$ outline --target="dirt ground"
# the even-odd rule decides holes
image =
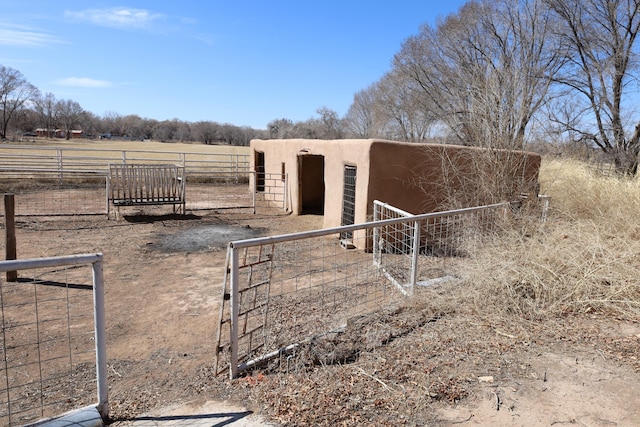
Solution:
[[[130,419],[144,412],[178,404],[231,399],[264,416],[276,425],[488,425],[538,426],[561,425],[602,426],[640,426],[640,324],[601,316],[570,317],[535,323],[501,321],[459,309],[439,309],[432,304],[388,314],[387,323],[393,326],[383,344],[363,345],[357,360],[346,364],[312,367],[300,374],[259,373],[234,381],[213,377],[214,342],[227,242],[238,238],[287,233],[321,226],[321,217],[227,211],[200,212],[180,218],[147,209],[144,213],[133,210],[117,221],[98,216],[17,219],[18,257],[25,258],[99,252],[104,253],[104,265],[111,415],[116,422]],[[443,284],[427,290],[427,299],[434,301],[455,295],[454,285]],[[352,337],[356,341],[368,331],[354,330]]]

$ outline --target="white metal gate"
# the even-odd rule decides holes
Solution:
[[[508,212],[509,202],[493,205],[419,215],[411,215],[396,209],[389,209],[394,215],[379,221],[285,235],[235,241],[229,244],[216,349],[216,373],[229,371],[231,376],[272,359],[280,357],[287,359],[302,346],[322,340],[324,344],[333,345],[322,337],[338,333],[350,320],[393,306],[413,294],[416,284],[428,284],[430,280],[455,274],[455,266],[465,261],[463,252],[470,244],[493,232],[500,212]],[[341,239],[347,232],[351,237],[352,249],[346,251]]]
[[[102,278],[102,254],[86,254],[59,257],[5,261],[0,261],[0,272],[17,272],[18,278],[14,281],[0,280],[0,425],[16,426],[35,422],[41,419],[54,417],[78,408],[94,408],[105,421],[108,417],[108,399],[104,312],[104,290]]]

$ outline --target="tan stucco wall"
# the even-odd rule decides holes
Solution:
[[[478,148],[435,144],[420,144],[370,139],[332,140],[285,139],[279,140],[252,140],[252,164],[255,164],[255,151],[264,152],[265,173],[280,173],[283,161],[289,180],[289,205],[293,214],[299,214],[301,210],[298,176],[298,155],[324,155],[324,178],[325,186],[324,227],[340,226],[342,209],[344,165],[357,166],[355,223],[367,222],[372,212],[373,200],[377,199],[415,214],[435,211],[443,202],[443,171],[455,171],[462,181],[466,179],[472,180],[477,172],[472,165],[473,158],[489,152]],[[532,153],[514,152],[493,152],[498,156],[514,157],[524,160],[520,173],[530,182],[536,183],[541,156]],[[521,191],[533,191],[530,187]]]
[[[520,176],[522,183],[512,195],[514,200],[522,192],[535,193],[541,159],[539,154],[513,151],[490,151],[485,149],[452,145],[397,143],[380,141],[371,143],[371,173],[369,183],[368,205],[372,206],[374,200],[379,200],[415,214],[426,213],[458,206],[447,206],[451,197],[460,187],[469,188],[471,183],[482,186],[482,180],[477,175],[498,176],[495,170],[479,170],[486,165],[510,165],[514,175]]]
[[[251,140],[251,162],[255,165],[255,151],[264,152],[265,173],[281,173],[281,163],[285,162],[285,170],[288,175],[289,187],[287,192],[292,214],[299,214],[301,210],[298,176],[297,172],[299,155],[324,155],[325,204],[324,209],[324,227],[340,226],[342,206],[343,174],[345,165],[357,166],[355,223],[366,222],[367,210],[367,193],[369,169],[369,153],[372,140],[360,140],[352,139],[332,140],[285,139],[281,140]]]

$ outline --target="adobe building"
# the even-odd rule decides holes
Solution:
[[[454,145],[411,143],[374,139],[348,139],[334,140],[288,139],[256,140],[251,141],[251,163],[258,174],[251,184],[257,192],[264,191],[264,182],[259,173],[279,175],[283,184],[287,175],[287,205],[291,213],[296,215],[311,214],[324,215],[324,228],[371,221],[374,200],[379,200],[414,214],[426,213],[441,210],[457,187],[464,187],[480,181],[478,164],[491,164],[476,161],[484,156],[490,156],[501,164],[510,164],[508,173],[514,176],[513,199],[522,193],[536,195],[538,175],[541,159],[538,154],[518,151],[492,150]],[[496,174],[490,170],[484,173]]]

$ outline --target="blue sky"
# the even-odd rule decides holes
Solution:
[[[52,92],[56,98],[76,100],[84,109],[100,116],[113,112],[122,115],[134,114],[155,120],[178,119],[191,122],[206,120],[264,129],[271,120],[283,118],[299,121],[314,117],[318,108],[327,107],[342,115],[346,113],[356,92],[369,86],[389,70],[392,58],[406,38],[418,32],[420,26],[457,11],[464,1],[397,0],[393,1],[328,0],[318,1],[256,1],[210,0],[102,1],[0,0],[0,64],[20,71],[28,81],[45,93]]]

